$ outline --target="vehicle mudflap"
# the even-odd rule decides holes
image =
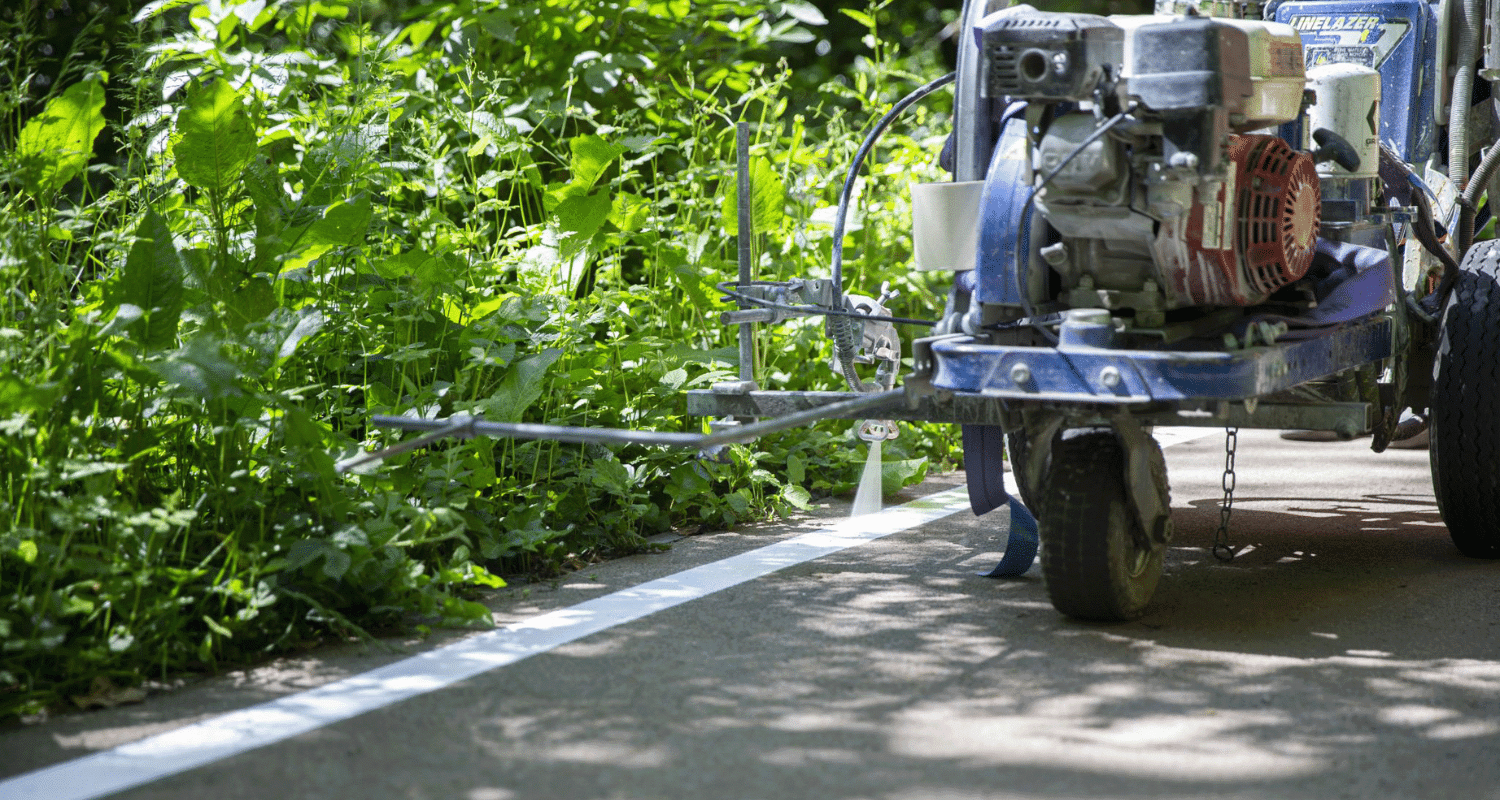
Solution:
[[[981,516],[1004,505],[1010,506],[1010,520],[1007,543],[1001,561],[990,572],[980,574],[985,577],[1014,577],[1025,573],[1034,562],[1039,547],[1039,528],[1036,518],[1019,499],[1010,495],[1004,486],[1004,458],[1005,432],[1001,427],[989,425],[963,425],[962,429],[963,447],[970,505],[976,516]]]

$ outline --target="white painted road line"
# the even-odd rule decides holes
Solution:
[[[360,675],[190,725],[160,735],[0,781],[0,800],[82,800],[115,793],[245,752],[432,691],[614,627],[786,568],[950,516],[969,507],[965,487],[937,493],[876,514],[839,521],[831,526],[749,552],[687,570],[469,638]]]
[[[1170,427],[1157,427],[1151,432],[1161,448],[1165,448],[1199,439],[1217,435],[1224,436],[1224,429],[1217,427],[1202,427],[1172,426]]]
[[[614,627],[786,568],[942,519],[969,507],[965,487],[937,493],[876,514],[839,521],[831,526],[749,552],[671,575],[466,639],[375,670],[108,750],[0,781],[0,800],[84,800],[118,792],[245,752],[429,692]],[[1153,433],[1164,448],[1218,433],[1216,428],[1158,428]],[[1005,476],[1008,492],[1019,492],[1010,473]]]

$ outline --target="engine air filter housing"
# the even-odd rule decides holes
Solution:
[[[1091,99],[1097,87],[1112,74],[1118,74],[1123,58],[1124,31],[1104,17],[1079,13],[1021,12],[999,12],[984,20],[976,33],[984,60],[983,96],[994,98],[1007,97],[1047,101],[1081,101]]]

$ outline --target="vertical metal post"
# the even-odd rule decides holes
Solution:
[[[742,287],[750,283],[752,276],[752,259],[751,244],[753,233],[753,220],[749,165],[749,122],[738,122],[737,127],[737,185],[738,279]],[[739,325],[739,335],[740,381],[754,382],[754,355],[752,322],[744,322]],[[738,303],[741,309],[750,308],[749,304],[742,300]]]

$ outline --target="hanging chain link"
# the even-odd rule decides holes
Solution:
[[[1233,495],[1236,483],[1235,458],[1237,443],[1237,427],[1226,427],[1226,448],[1225,467],[1222,478],[1223,497],[1221,505],[1220,524],[1216,533],[1212,551],[1215,558],[1226,563],[1233,560],[1239,548],[1230,546],[1228,539],[1228,532],[1233,503]]]

